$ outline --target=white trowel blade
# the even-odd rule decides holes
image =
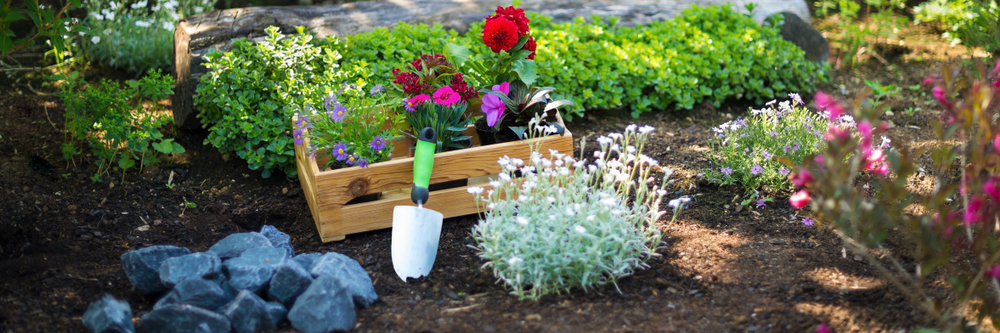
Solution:
[[[398,276],[405,281],[407,277],[416,278],[428,275],[432,267],[436,257],[443,221],[443,215],[436,211],[424,208],[412,206],[396,206],[394,210],[391,246],[391,256],[394,269]]]

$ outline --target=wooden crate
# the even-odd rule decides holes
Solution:
[[[391,227],[394,206],[414,205],[410,198],[413,177],[412,138],[393,140],[393,160],[371,164],[368,168],[353,167],[322,171],[318,167],[325,164],[329,159],[312,159],[305,154],[308,141],[295,147],[298,176],[318,231],[323,242],[343,240],[346,235]],[[478,213],[474,197],[466,188],[476,186],[490,189],[488,176],[500,173],[500,168],[496,161],[503,155],[528,161],[532,145],[541,142],[539,151],[547,155],[550,148],[571,155],[573,146],[573,138],[568,128],[563,134],[534,139],[480,146],[478,135],[472,126],[464,134],[471,136],[473,147],[436,154],[430,184],[436,184],[451,181],[468,179],[468,186],[432,191],[425,207],[440,212],[447,218]],[[373,201],[348,204],[352,199],[381,192],[381,197]],[[564,124],[559,112],[551,112],[548,121]]]

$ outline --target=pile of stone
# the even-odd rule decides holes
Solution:
[[[145,315],[133,327],[131,310],[128,304],[109,295],[91,305],[82,319],[90,332],[225,332],[250,333],[262,330],[273,330],[287,319],[296,329],[309,333],[321,333],[352,330],[356,320],[355,306],[367,307],[378,299],[369,275],[357,261],[338,253],[313,253],[294,255],[289,236],[266,224],[260,232],[233,234],[221,240],[205,252],[191,253],[189,249],[173,246],[153,246],[125,253],[122,258],[127,276],[135,287],[147,295],[162,295],[149,313]]]

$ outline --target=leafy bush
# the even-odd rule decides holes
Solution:
[[[205,142],[224,152],[233,152],[248,162],[251,169],[261,171],[264,178],[269,177],[275,169],[284,171],[288,177],[296,176],[293,140],[290,134],[291,118],[296,111],[305,109],[307,104],[320,105],[326,97],[333,93],[348,76],[346,72],[356,71],[357,86],[362,90],[371,73],[361,64],[355,64],[347,70],[340,66],[341,55],[337,50],[339,41],[335,36],[317,40],[299,28],[299,35],[283,36],[276,27],[268,27],[265,41],[255,44],[245,39],[235,41],[233,49],[225,53],[214,51],[205,56],[206,66],[212,70],[202,77],[194,97],[202,124],[210,132]]]
[[[537,151],[532,152],[530,162],[504,157],[498,161],[504,171],[490,184],[494,187],[482,196],[483,188],[469,188],[476,197],[477,205],[486,216],[473,228],[473,236],[478,245],[479,256],[487,260],[495,275],[513,289],[512,293],[524,298],[535,299],[552,292],[559,293],[578,287],[586,289],[629,275],[654,254],[662,236],[656,223],[665,212],[658,210],[670,175],[669,169],[659,185],[651,187],[656,161],[642,154],[644,144],[653,128],[648,126],[638,129],[633,124],[626,129],[624,135],[616,133],[599,139],[601,150],[595,154],[595,165],[590,165],[554,151],[546,159]],[[675,219],[681,208],[681,200],[673,202]],[[514,180],[515,172],[520,172],[524,177]],[[634,195],[634,204],[628,204],[629,195]]]
[[[123,68],[138,73],[144,73],[153,68],[162,68],[171,65],[174,29],[177,21],[181,18],[213,9],[214,0],[169,0],[156,2],[144,0],[130,3],[126,1],[86,0],[85,5],[89,13],[85,21],[90,30],[84,34],[85,40],[82,44],[92,59],[116,67]]]
[[[549,19],[538,15],[531,16],[538,45],[537,53],[538,85],[559,88],[553,97],[572,100],[578,108],[569,116],[579,115],[583,108],[608,108],[627,107],[635,117],[643,112],[671,107],[690,109],[697,103],[708,101],[717,106],[729,98],[754,100],[758,103],[793,91],[812,91],[814,82],[826,80],[827,66],[806,61],[802,50],[780,37],[776,28],[759,26],[753,19],[726,6],[691,6],[674,19],[631,27],[616,27],[616,17],[606,21],[596,16],[589,23],[578,17],[574,22],[551,24]],[[481,34],[482,24],[473,24],[465,38],[474,39]],[[470,44],[474,49],[486,47],[479,44]]]
[[[1000,216],[1000,177],[995,166],[1000,159],[1000,125],[994,120],[1000,109],[1000,61],[992,72],[980,64],[978,73],[990,73],[981,78],[963,78],[945,65],[940,76],[933,76],[924,82],[936,84],[932,93],[942,106],[941,121],[931,124],[938,144],[913,150],[897,143],[890,150],[878,147],[874,139],[889,128],[889,124],[881,120],[882,108],[851,110],[858,119],[858,137],[852,136],[837,128],[829,128],[827,148],[814,158],[809,155],[797,169],[793,181],[804,188],[789,199],[795,208],[810,207],[817,223],[828,226],[841,238],[849,249],[864,257],[916,307],[920,308],[937,320],[937,328],[950,332],[972,332],[989,316],[995,329],[1000,327],[1000,253],[995,222]],[[896,257],[881,246],[896,229],[908,253]],[[910,183],[920,172],[934,182],[928,193],[911,193]],[[938,293],[924,288],[940,285],[929,280],[945,282],[952,287],[955,303],[935,297]],[[817,104],[835,114],[844,110],[837,102],[824,103],[817,100]],[[946,308],[944,304],[957,304],[957,308]],[[862,104],[859,100],[852,104],[856,108]]]
[[[931,0],[914,7],[914,15],[916,22],[937,22],[943,25],[945,29],[943,36],[954,44],[960,43],[973,47],[981,47],[995,55],[1000,54],[1000,32],[997,25],[1000,8],[995,0]]]
[[[355,65],[366,68],[368,72],[373,73],[371,79],[373,84],[377,83],[389,88],[396,77],[392,74],[392,70],[397,68],[406,70],[411,62],[425,54],[432,55],[441,53],[447,43],[458,43],[462,40],[454,30],[444,30],[440,24],[429,26],[425,24],[411,25],[400,21],[393,29],[379,28],[368,32],[345,37],[345,42],[337,45],[336,50],[343,55],[347,62],[345,66]],[[364,73],[356,72],[345,78],[349,81],[357,81]]]
[[[825,146],[823,134],[829,123],[805,107],[800,97],[796,94],[790,94],[793,99],[780,102],[775,109],[775,101],[769,102],[764,109],[751,110],[749,118],[730,121],[713,128],[717,138],[711,143],[714,152],[712,156],[719,168],[715,169],[702,170],[708,181],[722,185],[739,184],[748,191],[756,190],[764,186],[773,190],[789,189],[792,185],[786,180],[789,170],[781,165],[774,157],[785,157],[799,164],[805,156],[820,152]],[[854,127],[853,118],[844,115],[838,125],[849,127]]]
[[[157,103],[171,95],[174,82],[171,76],[164,76],[156,69],[140,80],[129,80],[124,88],[116,82],[103,80],[100,86],[78,90],[79,74],[75,71],[68,76],[58,75],[49,79],[67,81],[61,87],[60,95],[66,108],[65,119],[66,137],[62,149],[64,158],[71,160],[80,153],[79,143],[87,143],[97,160],[98,170],[92,178],[95,182],[115,164],[124,172],[136,165],[137,160],[141,166],[159,162],[158,154],[183,153],[184,149],[170,138],[165,138],[159,129],[173,120],[170,114],[159,108]]]

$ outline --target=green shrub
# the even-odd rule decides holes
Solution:
[[[140,80],[131,80],[123,87],[116,82],[103,80],[100,86],[78,89],[79,75],[76,71],[67,76],[57,75],[49,79],[67,81],[61,87],[60,95],[66,108],[65,119],[66,137],[62,149],[64,158],[71,160],[80,153],[79,144],[86,143],[98,161],[98,170],[92,178],[95,182],[112,167],[116,165],[124,172],[134,166],[154,164],[159,161],[158,154],[183,153],[184,149],[170,138],[165,138],[159,129],[173,120],[170,114],[159,108],[157,103],[171,95],[174,81],[170,75],[164,76],[156,69]]]
[[[126,69],[138,73],[144,73],[153,68],[162,68],[171,65],[174,30],[177,21],[183,17],[212,10],[213,0],[170,0],[153,2],[145,0],[131,1],[85,0],[85,6],[88,12],[85,23],[88,28],[81,43],[92,59],[112,66]]]
[[[339,44],[337,50],[351,63],[367,68],[366,73],[356,72],[346,78],[353,81],[362,75],[372,75],[373,82],[388,87],[394,79],[391,70],[397,68],[406,68],[407,64],[425,54],[429,55],[440,54],[447,43],[463,43],[455,30],[445,30],[439,23],[429,27],[425,24],[411,25],[401,22],[391,30],[384,28],[380,28],[361,34],[347,36],[344,43]]]
[[[341,56],[337,51],[339,40],[335,37],[316,39],[299,29],[299,35],[285,37],[273,26],[267,29],[268,38],[260,43],[252,43],[245,39],[236,40],[232,50],[225,53],[215,51],[206,55],[206,66],[212,70],[202,77],[194,98],[202,124],[210,132],[205,142],[224,152],[233,152],[248,162],[251,169],[262,171],[262,176],[268,178],[276,168],[291,177],[296,175],[291,117],[298,110],[303,110],[307,104],[320,105],[324,99],[336,90],[347,76],[344,71],[368,73],[362,64],[354,64],[346,70],[340,66]],[[354,75],[358,86],[364,86],[368,74]]]
[[[1000,54],[1000,35],[998,31],[998,16],[1000,16],[1000,9],[996,0],[932,0],[914,7],[914,17],[916,22],[938,22],[944,26],[945,30],[943,37],[947,39],[953,44],[962,44],[972,47],[981,47],[995,55]]]

